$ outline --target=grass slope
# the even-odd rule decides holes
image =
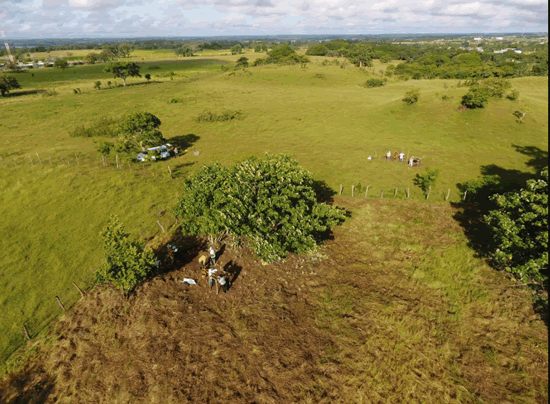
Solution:
[[[513,84],[521,93],[521,101],[492,100],[484,110],[460,112],[455,109],[466,88],[456,88],[453,81],[426,81],[390,82],[383,88],[366,89],[358,85],[370,77],[357,69],[320,65],[321,58],[307,68],[269,66],[222,74],[217,65],[208,59],[193,58],[179,62],[154,62],[162,67],[161,73],[172,70],[187,76],[155,83],[96,91],[92,89],[94,79],[114,79],[100,72],[103,66],[87,66],[73,69],[83,75],[65,71],[37,71],[34,78],[27,73],[23,90],[13,92],[9,98],[1,99],[3,118],[0,122],[0,155],[5,163],[0,169],[1,250],[11,252],[3,255],[0,264],[0,276],[4,282],[0,323],[0,357],[5,358],[22,340],[21,327],[26,323],[34,330],[40,329],[58,310],[53,296],[58,295],[70,303],[77,295],[71,281],[90,282],[91,268],[99,264],[98,231],[111,213],[118,213],[133,233],[145,232],[148,237],[157,230],[158,211],[173,206],[181,186],[179,181],[166,178],[168,164],[176,176],[187,175],[214,161],[229,163],[266,152],[292,153],[317,179],[324,180],[334,189],[345,184],[344,194],[349,196],[351,185],[361,185],[360,194],[370,185],[370,195],[378,197],[383,189],[388,197],[398,187],[398,198],[403,199],[405,189],[410,187],[413,199],[423,198],[411,183],[418,169],[408,169],[406,165],[381,160],[367,161],[366,156],[401,149],[416,156],[425,156],[424,164],[441,169],[440,183],[434,188],[430,201],[441,201],[449,188],[454,202],[460,197],[454,184],[474,178],[483,172],[511,173],[533,169],[526,166],[532,155],[519,153],[513,145],[533,148],[527,149],[547,157],[547,78],[525,78],[513,80]],[[157,164],[158,176],[98,167],[99,158],[91,139],[72,138],[67,134],[77,125],[93,123],[103,116],[116,117],[138,110],[150,111],[162,119],[162,132],[171,140],[197,138],[192,148],[201,151],[199,156],[189,153],[178,159]],[[193,118],[205,110],[220,112],[226,109],[241,109],[245,115],[244,120],[216,123],[196,123]],[[407,107],[400,100],[404,92],[414,87],[422,89],[419,105]],[[44,98],[23,93],[33,86],[42,89],[58,88],[59,96]],[[529,113],[523,125],[516,124],[512,112],[520,106],[527,106]],[[46,165],[31,165],[29,155],[37,163],[37,152]],[[83,94],[72,94],[72,87],[82,87]],[[75,152],[81,157],[82,166],[75,166]],[[223,61],[234,61],[239,55],[218,58]],[[440,100],[443,93],[453,97],[449,102]],[[129,84],[143,83],[144,79],[130,79]],[[70,159],[72,166],[63,165],[61,158]],[[171,98],[181,98],[181,103],[169,104]],[[53,158],[53,166],[49,167],[48,156]]]
[[[532,311],[529,294],[473,256],[449,206],[424,204],[416,202],[340,199],[335,202],[351,210],[353,218],[335,232],[334,239],[312,256],[291,257],[284,263],[263,266],[246,251],[226,246],[218,265],[231,267],[238,275],[229,293],[216,295],[201,278],[196,258],[205,251],[199,247],[180,257],[176,266],[137,289],[137,294],[128,301],[112,290],[95,289],[60,320],[37,355],[23,371],[0,384],[0,396],[7,402],[49,402],[220,403],[463,403],[543,403],[548,401],[548,338],[545,326]],[[199,279],[199,286],[185,286],[178,282],[184,277]]]

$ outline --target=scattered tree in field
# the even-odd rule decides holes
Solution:
[[[114,144],[111,142],[103,141],[99,141],[96,145],[96,149],[101,155],[105,156],[109,155],[111,150],[114,148]]]
[[[469,92],[462,97],[461,104],[467,108],[472,109],[480,108],[484,108],[485,105],[488,100],[489,96],[486,90],[478,86],[471,86]]]
[[[125,81],[127,77],[141,77],[140,73],[139,75],[140,67],[138,63],[132,62],[114,62],[107,65],[102,71],[109,73],[113,73],[114,77],[116,78],[118,77],[122,79],[124,87],[126,85],[126,81]]]
[[[59,68],[60,68],[63,70],[65,70],[69,65],[67,61],[63,59],[57,58],[54,63],[54,67]]]
[[[317,56],[324,56],[327,54],[328,50],[324,45],[320,44],[316,45],[314,45],[310,46],[306,52],[306,55]]]
[[[131,53],[134,49],[133,46],[127,43],[119,43],[117,47],[119,57],[129,57]]]
[[[245,68],[249,66],[248,59],[249,61],[249,59],[243,56],[244,57],[239,58],[236,63],[236,67],[243,67]]]
[[[501,268],[506,270],[525,282],[535,282],[543,285],[548,292],[548,166],[539,173],[539,178],[527,181],[526,187],[516,192],[494,195],[490,198],[498,207],[485,216],[485,220],[492,230],[495,243],[497,247],[491,256],[495,263]]]
[[[413,105],[417,103],[419,99],[420,91],[419,89],[414,89],[405,93],[405,97],[401,100],[404,102],[408,105]]]
[[[16,78],[12,76],[8,75],[1,75],[0,78],[0,91],[2,96],[4,97],[6,93],[8,93],[13,89],[20,89],[21,87]]]
[[[159,129],[161,122],[159,118],[152,114],[147,112],[136,112],[126,117],[118,127],[119,137],[117,143],[117,151],[124,151],[144,150],[148,147],[153,147],[161,145],[166,141]]]
[[[98,90],[101,88],[101,83],[102,85],[101,81],[96,81],[94,84],[94,88]]]
[[[203,168],[191,178],[184,181],[184,195],[179,201],[176,211],[177,216],[181,219],[181,227],[184,234],[207,235],[214,237],[224,234],[246,241],[259,257],[266,261],[274,261],[285,257],[290,253],[302,253],[312,249],[322,240],[321,235],[343,221],[345,216],[341,209],[324,204],[317,203],[311,174],[299,166],[297,162],[287,155],[267,155],[263,160],[254,157],[229,167],[223,167],[217,164]]]
[[[372,67],[372,61],[374,54],[371,45],[361,44],[357,44],[351,48],[346,51],[346,57],[350,62],[359,67]]]
[[[514,89],[510,93],[506,95],[506,98],[511,101],[516,101],[519,99],[519,95],[520,95],[519,91]]]
[[[106,50],[103,50],[97,57],[98,61],[105,63],[107,63],[111,61],[114,57],[112,53]]]
[[[426,167],[425,172],[421,174],[422,173],[417,173],[415,179],[414,177],[413,183],[419,187],[423,192],[426,197],[430,189],[436,182],[439,174],[439,170],[435,169],[431,169],[428,167]]]
[[[127,297],[143,279],[155,270],[155,258],[152,249],[144,249],[143,245],[136,241],[131,241],[123,226],[115,215],[110,217],[107,227],[101,232],[105,253],[104,262],[95,274],[95,282],[101,284],[106,283],[110,283],[123,292]]]
[[[193,51],[191,48],[191,47],[185,45],[180,47],[175,50],[175,54],[179,56],[185,57],[189,57],[194,56]]]
[[[241,54],[242,52],[242,47],[239,43],[231,48],[231,54],[233,55],[237,54]]]
[[[99,56],[97,53],[93,52],[91,53],[89,53],[85,58],[85,60],[89,62],[90,64],[94,64],[99,61]]]
[[[380,87],[385,85],[385,81],[384,79],[372,78],[370,79],[368,79],[363,85],[364,87],[371,88],[376,87]]]
[[[147,73],[147,74],[144,75],[145,79],[146,77],[147,82],[149,82],[151,78],[151,75]]]

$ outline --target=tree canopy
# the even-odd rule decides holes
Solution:
[[[184,57],[189,57],[194,56],[193,51],[190,46],[185,45],[178,48],[176,48],[175,53],[176,55]]]
[[[339,208],[317,202],[311,174],[299,166],[297,162],[287,155],[267,155],[262,159],[254,157],[228,167],[217,164],[203,168],[191,178],[184,180],[184,195],[179,201],[175,211],[181,222],[182,231],[187,234],[216,236],[224,232],[236,238],[244,239],[257,255],[266,261],[272,261],[286,257],[290,253],[302,253],[312,249],[321,241],[321,235],[344,220],[344,212]]]
[[[102,71],[107,72],[113,73],[115,78],[121,78],[125,87],[127,82],[125,81],[127,77],[141,77],[140,73],[140,67],[138,63],[132,62],[112,62],[107,65]]]
[[[63,59],[57,58],[54,63],[54,67],[59,68],[63,69],[62,70],[66,69],[69,65],[67,61]]]
[[[159,129],[161,122],[159,118],[152,114],[147,112],[136,112],[127,116],[118,126],[117,151],[131,151],[144,150],[148,147],[153,147],[161,145],[166,142],[166,140]]]
[[[19,83],[15,77],[10,75],[0,75],[0,91],[2,96],[5,96],[5,94],[10,92],[10,90],[15,89],[20,89],[21,87]]]

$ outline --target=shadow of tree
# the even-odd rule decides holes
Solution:
[[[334,197],[337,192],[330,188],[325,181],[319,180],[314,180],[312,186],[316,193],[317,202],[322,203],[326,203],[330,204],[334,202]]]
[[[41,404],[47,401],[54,387],[54,377],[50,375],[40,366],[35,366],[28,368],[13,375],[11,375],[0,384],[0,403],[5,404]]]
[[[537,172],[548,166],[548,151],[545,151],[535,146],[523,146],[512,144],[512,147],[519,153],[520,153],[528,156],[532,158],[525,164],[529,167],[534,168]]]
[[[181,135],[172,137],[168,139],[169,143],[180,149],[186,149],[190,147],[200,139],[200,137],[194,134],[189,134],[185,135]]]
[[[45,90],[37,89],[33,90],[15,91],[13,91],[7,93],[2,97],[5,98],[9,98],[22,96],[29,95],[41,94],[46,92]],[[0,99],[2,98],[1,96]]]
[[[232,289],[231,288],[239,276],[241,272],[242,268],[242,266],[238,265],[231,260],[224,266],[223,271],[230,275],[230,284],[229,289]]]
[[[175,178],[183,177],[187,171],[186,168],[191,166],[195,164],[195,162],[188,162],[190,163],[185,163],[177,165],[171,167],[172,171],[172,176]]]

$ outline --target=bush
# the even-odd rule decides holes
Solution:
[[[94,88],[98,90],[101,88],[101,83],[102,85],[101,81],[96,81],[94,84]]]
[[[161,68],[160,66],[156,65],[151,65],[153,66],[149,66],[148,69],[149,70],[160,70]]]
[[[111,216],[107,226],[101,233],[103,240],[105,255],[104,262],[95,274],[95,283],[111,283],[117,288],[122,290],[125,296],[128,296],[143,279],[155,269],[155,257],[151,249],[145,249],[141,243],[129,240],[129,234],[125,232],[125,229],[116,216]]]
[[[467,108],[472,109],[480,108],[484,108],[485,104],[488,100],[488,94],[486,90],[478,86],[472,86],[467,94],[462,97],[461,104]]]
[[[74,94],[81,94],[81,90],[80,88],[77,88],[73,89]]]
[[[71,137],[113,137],[117,135],[117,125],[119,121],[115,119],[102,116],[97,123],[93,123],[88,127],[84,125],[77,126],[73,131],[69,133]]]
[[[480,88],[484,89],[489,97],[500,98],[504,97],[506,90],[510,89],[511,85],[510,81],[500,78],[488,78],[490,79],[481,80],[477,84]]]
[[[219,114],[209,111],[205,111],[198,115],[194,120],[197,122],[216,122],[227,121],[237,119],[243,119],[244,117],[243,112],[239,110],[231,111],[232,110],[227,110]]]
[[[496,250],[492,252],[491,256],[494,262],[501,268],[511,273],[519,279],[525,282],[533,282],[544,285],[544,289],[548,292],[548,167],[539,172],[539,179],[528,180],[525,188],[518,191],[495,195],[491,197],[498,207],[485,216],[485,220],[493,232],[493,238],[497,246]]]
[[[181,98],[173,98],[168,102],[172,104],[173,103],[182,103],[184,100]]]
[[[430,189],[435,184],[439,174],[439,170],[435,169],[431,169],[427,166],[423,174],[417,173],[413,181],[414,184],[421,188],[425,196],[427,196]]]
[[[365,88],[381,87],[385,85],[385,81],[384,79],[372,78],[370,79],[368,79],[362,86],[367,87]]]
[[[254,157],[226,168],[217,164],[203,168],[191,178],[184,181],[185,195],[179,201],[175,212],[181,219],[181,226],[184,234],[188,234],[217,236],[224,233],[246,241],[255,253],[265,261],[271,262],[285,257],[290,253],[303,253],[313,249],[321,242],[323,234],[344,220],[345,215],[341,209],[317,202],[311,174],[299,166],[297,162],[286,155],[268,155],[263,159]]]
[[[414,89],[412,90],[407,92],[402,100],[404,102],[408,105],[413,105],[417,103],[419,99],[420,91],[419,89]]]
[[[483,203],[487,202],[488,197],[500,191],[502,186],[500,176],[496,175],[491,175],[487,176],[484,176],[458,185],[459,190],[462,192],[467,192],[467,200],[472,201]]]
[[[509,100],[513,101],[517,101],[519,98],[519,94],[520,94],[518,90],[512,90],[508,95],[507,93],[506,98]]]
[[[111,150],[114,148],[114,144],[111,142],[103,141],[101,141],[96,144],[96,150],[101,154],[105,156],[109,155]]]

